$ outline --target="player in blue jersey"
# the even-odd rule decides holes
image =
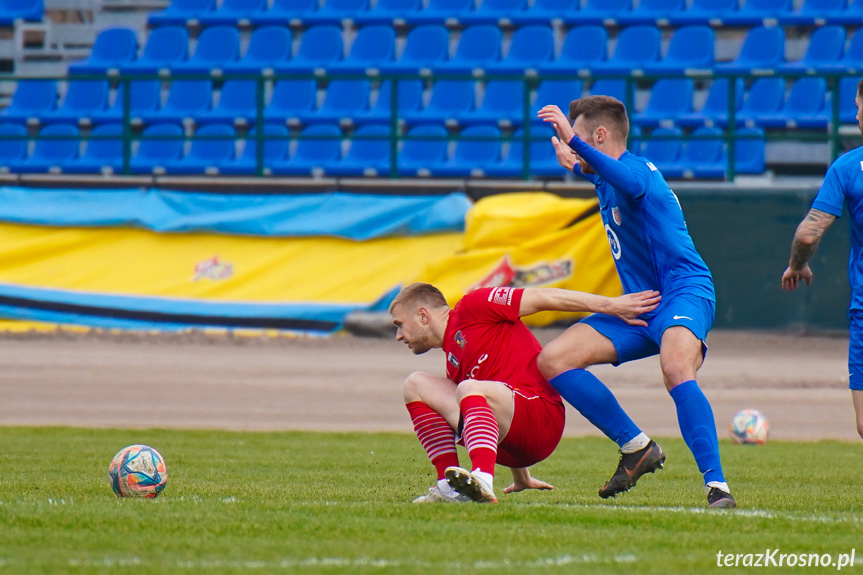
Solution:
[[[609,363],[614,365],[658,354],[665,385],[676,405],[680,430],[704,478],[709,507],[730,508],[737,506],[722,473],[713,409],[695,381],[696,372],[703,362],[707,344],[703,343],[714,321],[715,299],[712,276],[694,246],[686,228],[678,200],[657,168],[649,161],[626,151],[629,122],[624,104],[609,96],[593,96],[572,101],[568,119],[557,106],[544,106],[537,116],[554,126],[558,136],[552,139],[560,164],[595,185],[603,221],[620,280],[626,293],[657,289],[664,297],[656,310],[641,316],[649,325],[636,327],[602,314],[595,314],[574,325],[547,346],[538,358],[540,370],[562,396],[620,447],[621,459],[613,476],[598,492],[604,499],[630,489],[642,474],[661,468],[666,457],[659,446],[645,435],[625,413],[610,390],[585,368],[593,365]]]
[[[849,385],[855,410],[858,434],[863,438],[863,147],[858,147],[837,159],[829,169],[808,214],[798,227],[793,240],[789,265],[782,276],[782,288],[788,290],[795,290],[802,279],[809,286],[814,278],[808,263],[816,250],[823,234],[842,213],[843,205],[847,203],[851,219],[851,251],[849,263],[849,277],[852,293],[849,311],[850,325],[849,358]],[[859,129],[863,134],[863,79],[858,84],[855,101],[858,111],[856,117]]]

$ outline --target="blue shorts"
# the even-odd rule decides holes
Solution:
[[[646,320],[649,326],[633,326],[616,317],[600,314],[593,314],[582,321],[612,341],[617,352],[618,360],[614,365],[655,355],[659,352],[662,335],[669,327],[684,326],[703,342],[703,354],[707,348],[705,342],[707,334],[713,325],[715,312],[715,303],[705,298],[690,294],[679,294],[669,297],[664,297],[651,318]]]
[[[853,390],[863,390],[863,314],[857,312],[849,314],[850,322],[850,333],[848,362],[849,374],[849,388]]]

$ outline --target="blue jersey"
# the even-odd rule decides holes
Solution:
[[[844,203],[847,202],[851,220],[851,251],[849,261],[849,280],[852,288],[851,311],[863,311],[863,257],[860,252],[863,247],[863,146],[848,152],[836,160],[829,169],[812,207],[837,217],[841,217]]]
[[[681,208],[677,198],[657,168],[645,158],[625,152],[616,160],[588,145],[576,136],[569,144],[599,175],[582,174],[576,163],[574,171],[594,184],[599,198],[601,215],[621,282],[626,293],[658,289],[664,298],[683,293],[693,294],[715,302],[715,294],[711,273],[696,250],[686,227]]]

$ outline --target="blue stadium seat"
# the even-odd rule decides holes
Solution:
[[[558,58],[550,62],[540,64],[538,69],[542,76],[557,74],[564,74],[571,75],[581,70],[590,70],[598,63],[605,61],[607,57],[608,35],[606,29],[602,26],[589,25],[573,27],[567,32]]]
[[[563,22],[566,17],[570,16],[579,9],[580,4],[580,0],[535,0],[529,8],[523,11],[513,13],[509,16],[514,25],[518,26],[536,24],[541,24],[545,25],[556,22]]]
[[[823,72],[838,72],[854,74],[859,70],[863,70],[863,35],[858,31],[852,37],[847,49],[844,53],[841,58],[832,62],[823,61],[819,63],[819,69]]]
[[[666,56],[661,61],[650,63],[645,66],[645,72],[652,74],[668,74],[673,73],[680,74],[694,69],[707,70],[712,69],[714,65],[714,52],[715,36],[713,30],[707,26],[686,26],[676,30],[671,38]]]
[[[811,35],[809,45],[806,53],[802,59],[783,64],[777,69],[781,72],[805,72],[811,74],[840,70],[846,39],[845,27],[832,25],[816,29]]]
[[[664,78],[656,81],[651,90],[649,102],[644,110],[633,115],[632,119],[635,124],[644,127],[651,127],[661,125],[665,127],[671,127],[679,115],[691,112],[694,88],[693,81],[687,78]]]
[[[692,4],[688,9],[673,15],[669,18],[671,25],[675,26],[694,25],[710,25],[716,27],[722,26],[725,16],[732,14],[738,10],[738,0],[693,0]]]
[[[737,74],[748,74],[755,70],[774,69],[781,65],[784,60],[784,33],[781,27],[762,27],[752,28],[748,33],[743,43],[740,54],[734,61],[716,64],[715,71]]]
[[[26,158],[28,149],[27,130],[23,125],[12,123],[0,124],[0,173],[7,173],[9,170],[8,166],[13,163],[21,162]]]
[[[748,92],[748,96],[736,117],[737,124],[744,124],[751,127],[760,125],[764,121],[769,121],[778,114],[782,107],[785,97],[785,80],[778,78],[759,78],[754,81]]]
[[[442,80],[434,83],[430,100],[426,107],[416,112],[403,115],[404,119],[408,124],[429,123],[441,124],[446,123],[457,123],[474,110],[475,97],[474,88],[474,82],[469,80]]]
[[[524,75],[528,70],[535,70],[543,64],[551,62],[554,56],[554,41],[551,28],[546,26],[523,26],[514,32],[508,53],[503,59],[485,65],[485,71],[490,74]]]
[[[166,174],[219,174],[221,164],[232,161],[235,157],[235,144],[236,132],[232,126],[224,124],[212,124],[200,127],[194,135],[203,139],[193,139],[188,153],[184,158],[166,162],[164,166]]]
[[[92,114],[106,111],[108,103],[110,86],[107,81],[99,80],[92,81],[90,80],[74,79],[69,81],[66,93],[62,103],[57,109],[44,112],[40,119],[43,124],[58,123],[86,124],[92,122]]]
[[[789,12],[793,9],[793,0],[744,0],[742,7],[738,10],[727,15],[723,19],[724,25],[735,26],[744,26],[775,25],[778,21],[780,15]]]
[[[396,35],[392,26],[372,25],[360,29],[351,47],[350,52],[343,60],[334,62],[328,66],[329,73],[342,73],[361,74],[379,71],[394,60]]]
[[[272,75],[276,67],[287,64],[291,57],[291,48],[292,40],[290,31],[287,27],[271,26],[264,26],[254,30],[251,34],[246,52],[240,59],[222,65],[223,72],[227,74],[259,74]]]
[[[250,18],[253,26],[298,26],[302,24],[306,16],[316,11],[318,4],[317,0],[273,0],[272,6],[266,11],[254,13]]]
[[[581,97],[583,89],[583,83],[579,80],[564,80],[546,79],[542,81],[537,90],[534,110],[532,114],[532,123],[535,125],[548,125],[536,117],[536,113],[543,107],[547,105],[556,105],[566,114],[568,114],[570,102]],[[600,80],[600,82],[607,82],[610,80]]]
[[[127,28],[108,28],[99,33],[95,41],[89,58],[70,63],[68,69],[69,74],[118,74],[120,65],[134,60],[137,56],[137,37],[134,30]]]
[[[841,9],[828,12],[823,14],[828,24],[839,24],[853,26],[859,26],[863,19],[863,1],[859,0],[850,0],[849,4]]]
[[[455,151],[451,157],[443,161],[429,163],[428,168],[433,177],[465,177],[483,175],[486,167],[499,162],[501,149],[501,132],[497,127],[489,126],[475,126],[464,129],[461,133],[456,143]],[[469,138],[494,138],[496,139],[473,140]]]
[[[5,109],[0,111],[0,121],[7,122],[32,123],[39,123],[39,118],[44,114],[56,108],[58,98],[56,80],[20,80],[17,84],[15,92],[12,97],[12,103]]]
[[[213,123],[232,124],[243,126],[255,123],[257,115],[258,90],[258,83],[253,80],[226,80],[221,89],[218,104],[211,110],[197,114],[194,121],[198,124],[209,124]]]
[[[422,0],[378,0],[374,6],[369,10],[351,16],[357,25],[386,24],[397,26],[404,25],[407,14],[413,12],[419,11],[422,7]]]
[[[134,121],[139,121],[142,114],[154,113],[159,109],[161,84],[158,80],[132,80],[129,85],[130,99],[129,120]],[[124,82],[118,86],[115,101],[109,108],[91,113],[89,118],[94,124],[122,122],[124,110],[125,93]]]
[[[813,129],[825,129],[829,123],[831,111],[827,108],[826,83],[822,77],[804,77],[794,81],[787,99],[779,112],[758,120],[759,126],[767,128],[778,127]]]
[[[519,125],[523,124],[524,108],[524,94],[525,84],[520,81],[493,80],[486,84],[482,102],[474,112],[461,118],[460,123],[464,125],[490,124],[504,126]]]
[[[459,17],[460,24],[464,25],[479,24],[488,24],[504,26],[508,26],[512,24],[511,15],[524,11],[527,7],[527,0],[483,0],[478,8],[474,11],[468,12]]]
[[[327,124],[320,124],[305,128],[300,135],[312,138],[299,140],[293,155],[287,161],[273,162],[269,165],[273,174],[292,175],[316,175],[322,173],[328,167],[334,164],[339,160],[342,134],[338,126]]]
[[[314,80],[280,80],[275,84],[270,102],[264,110],[264,117],[266,121],[295,125],[299,124],[299,117],[305,113],[314,109],[316,105],[316,98],[317,88]]]
[[[332,164],[326,168],[327,175],[340,176],[383,176],[388,175],[390,168],[390,126],[378,125],[367,125],[356,130],[348,152],[339,162]]]
[[[120,72],[128,75],[135,74],[154,74],[162,72],[169,72],[175,66],[186,59],[188,55],[188,34],[185,28],[174,26],[167,26],[152,30],[149,35],[142,54],[139,59],[120,65]]]
[[[80,135],[76,126],[65,124],[56,124],[44,127],[39,133],[40,138],[36,142],[33,153],[23,160],[10,162],[8,166],[10,171],[16,173],[61,173],[63,164],[77,157],[80,144]],[[41,139],[45,136],[57,139]]]
[[[16,20],[20,19],[37,22],[43,20],[44,14],[44,9],[43,0],[0,0],[0,25],[5,26],[12,26]]]
[[[564,22],[568,25],[585,25],[589,24],[600,25],[613,26],[617,24],[617,18],[623,14],[632,10],[633,5],[632,0],[588,0],[582,9],[564,16]]]
[[[725,78],[717,78],[710,87],[704,105],[700,110],[678,115],[676,119],[677,124],[684,127],[717,126],[724,126],[728,124],[729,101],[729,80]],[[744,85],[743,80],[738,78],[735,82],[735,113],[742,108],[744,93]]]
[[[827,23],[830,14],[844,10],[847,0],[804,0],[803,4],[797,9],[780,14],[779,19],[779,23],[784,26],[804,26],[823,25]]]
[[[703,127],[697,129],[692,132],[693,139],[689,140],[681,156],[680,162],[684,169],[685,175],[700,179],[720,179],[725,177],[727,162],[722,130],[718,128]]]
[[[533,126],[530,133],[531,140],[529,146],[530,155],[529,168],[530,175],[543,177],[554,176],[562,177],[567,173],[557,160],[555,150],[551,142],[551,137],[555,135],[552,128]],[[489,165],[484,168],[485,175],[492,177],[521,177],[523,173],[524,152],[523,129],[515,131],[510,142],[507,154],[499,161]]]
[[[216,4],[215,0],[173,0],[165,10],[151,14],[148,19],[149,26],[163,26],[167,25],[186,26],[194,26],[198,25],[198,18],[214,10]]]
[[[187,60],[179,62],[172,67],[172,74],[178,75],[187,74],[206,74],[221,75],[223,66],[229,63],[236,61],[239,55],[239,33],[237,28],[228,26],[214,26],[203,30],[198,38],[198,42],[194,54]]]
[[[764,131],[758,128],[741,128],[736,132],[735,145],[735,172],[742,174],[762,174],[765,170],[765,148]]]
[[[224,0],[220,6],[216,10],[203,13],[199,18],[199,21],[202,26],[229,26],[233,27],[242,26],[249,26],[254,15],[264,12],[267,6],[267,0]]]
[[[123,129],[121,125],[115,123],[98,126],[92,130],[84,152],[80,157],[64,163],[62,169],[64,173],[95,174],[103,173],[112,174],[122,173],[123,163],[123,143],[122,139]]]
[[[439,125],[428,125],[426,126],[418,126],[408,131],[401,151],[397,158],[398,174],[402,176],[426,176],[430,174],[427,166],[431,163],[441,163],[447,156],[448,140],[447,142],[448,132],[444,127]]]
[[[423,9],[416,12],[410,12],[406,14],[405,20],[408,25],[433,24],[444,24],[451,26],[460,24],[460,19],[474,10],[475,6],[474,0],[429,0],[428,5]]]
[[[353,122],[358,125],[374,123],[387,123],[391,121],[392,94],[390,80],[381,83],[377,91],[378,95],[374,105],[369,109],[356,113],[353,117]],[[398,117],[418,111],[422,104],[423,87],[421,80],[399,80],[397,88],[397,111]]]
[[[661,38],[659,30],[653,26],[635,26],[622,29],[618,37],[614,55],[605,62],[597,62],[593,67],[592,72],[597,75],[608,74],[628,74],[635,70],[643,69],[649,64],[658,60],[660,55],[660,42]]]
[[[650,138],[642,140],[636,149],[636,153],[653,163],[666,178],[678,178],[682,176],[684,171],[680,163],[680,159],[683,147],[681,130],[676,127],[664,127],[654,129],[650,134]]]
[[[839,122],[845,124],[856,124],[857,107],[854,102],[858,89],[858,84],[863,77],[857,76],[855,77],[844,77],[839,80]]]
[[[592,85],[589,90],[590,95],[604,95],[613,97],[625,103],[627,94],[626,81],[622,79],[597,79]]]
[[[667,25],[671,16],[683,11],[686,7],[686,0],[641,0],[638,6],[629,12],[625,12],[617,17],[617,23],[622,26],[641,25]]]
[[[316,72],[321,69],[325,69],[333,63],[343,59],[343,42],[341,29],[335,26],[317,26],[306,29],[302,36],[298,53],[293,60],[284,63],[276,68],[276,73],[307,73]]]
[[[309,13],[304,16],[303,21],[304,25],[336,25],[341,26],[343,21],[351,20],[355,15],[368,11],[369,5],[369,0],[325,0],[323,5],[317,10]]]
[[[460,38],[456,52],[452,59],[438,64],[433,67],[435,73],[471,73],[476,69],[483,69],[490,64],[500,59],[502,35],[498,27],[487,25],[478,25],[465,28]]]
[[[414,28],[408,32],[403,52],[398,60],[381,64],[379,68],[385,73],[413,73],[434,67],[447,59],[449,46],[449,33],[444,27],[436,25],[427,25]]]
[[[369,80],[331,80],[325,93],[324,101],[319,109],[299,114],[300,121],[304,124],[337,123],[352,123],[353,116],[368,110],[371,89]]]
[[[144,129],[137,151],[130,160],[130,172],[136,174],[157,174],[164,173],[164,166],[182,157],[184,143],[182,139],[183,129],[177,124],[156,124]]]
[[[192,120],[211,109],[212,97],[212,88],[209,80],[178,80],[171,83],[167,100],[164,106],[153,112],[145,112],[141,114],[142,121],[148,124],[155,123],[175,122],[179,123],[188,120]]]
[[[264,125],[263,134],[264,134],[262,163],[263,173],[268,176],[271,172],[269,167],[270,163],[283,161],[287,158],[289,143],[288,137],[289,133],[287,126],[269,123]],[[252,175],[256,173],[257,165],[257,130],[254,128],[248,132],[242,154],[236,159],[220,164],[220,174],[243,175]]]

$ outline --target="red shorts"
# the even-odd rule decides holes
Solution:
[[[509,431],[498,447],[497,464],[512,468],[528,467],[547,458],[558,445],[564,431],[565,411],[561,401],[553,401],[538,395],[527,396],[518,390],[513,390],[515,406],[513,419]]]

